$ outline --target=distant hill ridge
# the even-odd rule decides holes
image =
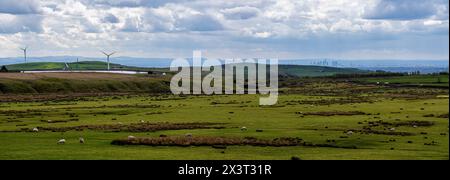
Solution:
[[[297,65],[279,65],[279,74],[282,75],[305,77],[329,76],[339,74],[354,74],[369,73],[370,71],[353,68],[342,68],[319,66]],[[66,64],[62,62],[32,62],[30,63],[26,63],[7,65],[6,68],[11,71],[28,71],[51,70],[66,70]],[[75,62],[67,63],[69,70],[105,70],[107,66],[107,62],[95,61],[83,61],[79,62]],[[121,65],[122,64],[111,63],[110,65],[112,70],[119,70],[142,71],[155,71],[166,72],[170,70],[167,68],[150,68],[129,66]]]

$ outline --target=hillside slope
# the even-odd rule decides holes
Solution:
[[[351,68],[341,68],[318,66],[294,65],[279,65],[279,74],[282,75],[302,77],[307,77],[328,76],[338,74],[352,74],[367,73],[371,71],[362,70]],[[8,70],[13,71],[20,71],[43,70],[62,70],[66,67],[65,63],[51,62],[40,62],[36,63],[28,63],[8,65],[6,66]],[[68,63],[68,65],[70,70],[103,70],[107,68],[107,63],[98,61],[85,61],[77,63]],[[170,70],[167,68],[150,68],[134,67],[111,63],[110,65],[112,70],[123,70],[146,71],[152,71],[167,72]]]

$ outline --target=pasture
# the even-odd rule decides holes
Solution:
[[[414,88],[395,88],[356,84],[347,82],[333,83],[311,81],[300,87],[285,87],[277,105],[267,107],[258,105],[259,95],[176,96],[141,93],[114,94],[112,95],[69,97],[62,99],[52,97],[37,99],[25,94],[13,101],[3,98],[0,104],[0,159],[146,159],[155,160],[182,159],[195,160],[199,159],[288,160],[295,156],[305,160],[343,159],[449,159],[448,112],[449,105],[448,90],[442,89]],[[56,143],[61,139],[67,140],[63,146]],[[84,145],[79,142],[80,136],[85,139]],[[3,94],[4,97],[16,95]],[[35,133],[34,128],[40,129]]]

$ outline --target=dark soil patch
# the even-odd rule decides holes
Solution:
[[[225,124],[221,123],[170,123],[164,122],[166,123],[140,123],[125,125],[120,124],[98,125],[87,125],[68,127],[36,127],[41,131],[63,132],[76,130],[74,131],[93,130],[98,131],[121,132],[151,132],[163,130],[171,130],[194,129],[222,129],[226,127],[220,126]],[[23,131],[31,131],[31,129],[27,129]]]
[[[329,105],[338,104],[342,105],[347,104],[366,103],[369,103],[373,101],[367,99],[355,97],[351,97],[353,98],[343,98],[329,99],[311,100],[295,100],[287,101],[285,102],[289,105],[297,105],[295,104],[304,105]]]
[[[390,127],[409,126],[418,126],[426,127],[433,126],[434,124],[434,122],[428,121],[406,121],[390,122],[386,122],[382,120],[378,121],[372,121],[368,122],[370,128],[371,127],[375,127],[379,126]]]
[[[444,118],[448,119],[449,117],[449,113],[445,114],[443,114],[436,117],[440,118]]]
[[[338,146],[334,144],[318,144],[310,143],[306,142],[299,138],[290,137],[278,138],[271,140],[258,139],[253,137],[237,138],[210,137],[164,137],[162,138],[138,138],[130,140],[124,139],[118,140],[114,140],[110,143],[113,145],[137,145],[160,146],[180,146],[184,147],[193,146],[211,146],[215,148],[225,149],[227,145],[228,146],[254,146],[265,147],[269,146],[274,147],[297,146],[320,147],[343,148],[356,149],[356,146]]]
[[[41,120],[41,122],[50,123],[48,124],[59,123],[63,123],[72,122],[79,121],[79,119],[71,119],[67,120]]]
[[[310,115],[319,116],[345,116],[362,115],[368,115],[364,112],[358,111],[331,111],[329,112],[304,112],[306,113],[300,112],[296,112],[296,114],[304,115],[306,116]]]

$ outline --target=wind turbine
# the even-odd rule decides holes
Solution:
[[[107,56],[107,66],[108,72],[110,69],[110,56],[114,55],[116,52],[113,52],[109,54],[102,51],[103,54]]]
[[[28,47],[24,47],[26,48],[20,48],[24,53],[24,58],[26,64],[27,62],[27,51]]]

